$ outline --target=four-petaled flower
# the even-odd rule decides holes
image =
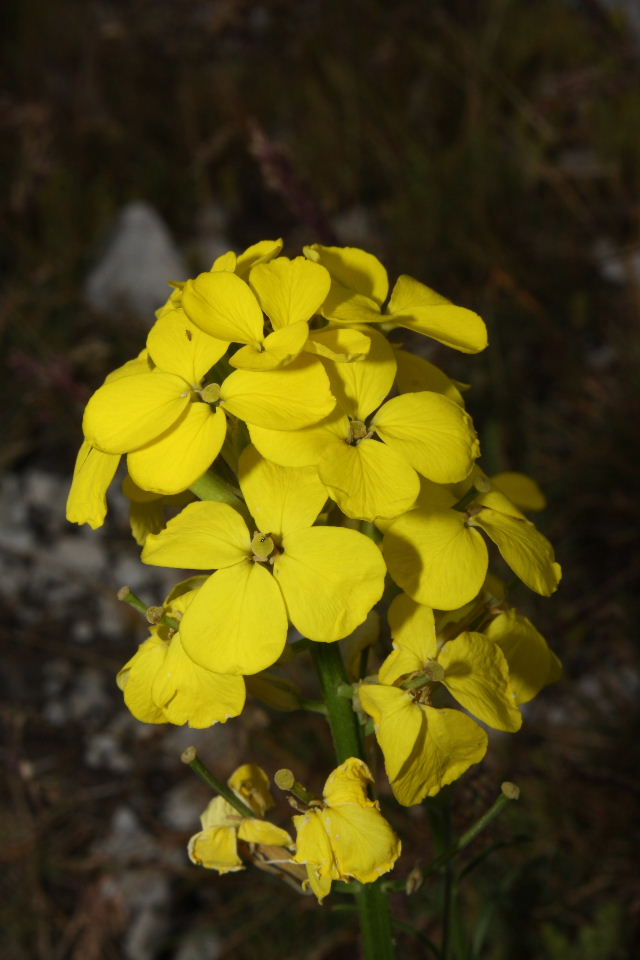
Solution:
[[[433,690],[441,684],[461,706],[479,720],[497,729],[511,732],[519,729],[522,720],[510,682],[507,661],[497,644],[478,633],[463,633],[440,647],[437,642],[432,610],[401,593],[391,604],[388,617],[395,648],[379,670],[379,683],[362,683],[358,691],[360,706],[374,719],[376,736],[385,759],[385,768],[395,796],[404,806],[418,803],[426,796],[433,796],[444,786],[456,779],[472,764],[481,761],[487,749],[487,734],[471,717],[463,711],[432,705]]]
[[[202,830],[190,839],[188,845],[189,856],[193,863],[209,869],[215,869],[221,874],[244,869],[244,864],[238,852],[238,841],[261,846],[276,846],[287,847],[292,845],[292,839],[286,831],[262,818],[265,812],[274,805],[266,773],[258,765],[246,764],[237,769],[228,780],[228,785],[239,798],[256,813],[256,818],[244,817],[221,795],[211,800],[201,817]]]
[[[322,802],[311,803],[306,812],[293,818],[297,833],[296,853],[292,858],[294,862],[306,865],[309,885],[320,902],[330,891],[332,880],[354,880],[369,884],[391,869],[401,852],[400,840],[380,812],[377,802],[368,798],[367,787],[373,780],[368,766],[361,759],[349,758],[332,772],[325,783]]]
[[[255,533],[251,533],[239,512],[224,503],[198,502],[187,506],[160,534],[148,536],[141,558],[147,563],[198,569],[216,569],[198,592],[181,621],[181,637],[187,654],[198,664],[218,673],[254,674],[274,663],[283,651],[289,620],[303,636],[315,641],[332,642],[347,635],[364,620],[383,592],[385,568],[379,548],[369,538],[354,530],[329,526],[312,526],[325,501],[326,491],[313,468],[284,468],[262,459],[253,447],[247,447],[239,459],[239,482],[246,503],[254,521]]]

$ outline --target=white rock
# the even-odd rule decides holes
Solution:
[[[209,798],[199,782],[192,775],[191,778],[177,784],[169,790],[163,802],[160,817],[164,824],[177,831],[190,831],[194,834],[200,827],[199,818],[206,806]]]
[[[198,931],[197,930],[188,934],[181,944],[174,956],[172,960],[216,960],[220,955],[221,946],[219,937],[215,933],[206,930]]]
[[[92,538],[76,534],[69,534],[62,537],[48,550],[42,548],[42,560],[52,571],[59,571],[60,576],[76,572],[88,577],[97,575],[106,567],[108,560],[103,544]]]
[[[189,275],[186,265],[171,236],[167,227],[154,208],[147,203],[135,202],[124,207],[117,219],[109,245],[103,257],[88,276],[85,286],[85,295],[89,303],[98,311],[115,316],[123,312],[135,314],[151,326],[154,320],[154,311],[164,303],[170,294],[169,281],[183,280]]]
[[[226,236],[227,218],[225,209],[220,203],[211,203],[206,205],[199,211],[195,244],[195,252],[199,267],[203,271],[208,271],[217,257],[233,249],[233,245]]]
[[[332,224],[341,244],[358,246],[368,249],[379,241],[380,229],[370,208],[360,205],[355,205],[344,209],[332,217]]]
[[[624,250],[615,244],[610,238],[602,237],[594,243],[593,255],[602,278],[610,282],[621,285],[640,282],[640,248]]]

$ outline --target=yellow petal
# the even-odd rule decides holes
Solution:
[[[332,882],[331,879],[322,878],[318,869],[313,865],[307,863],[307,879],[302,885],[303,892],[310,888],[320,904],[321,904],[326,897],[331,891]]]
[[[344,441],[328,444],[318,465],[319,476],[340,508],[347,516],[358,519],[373,520],[377,517],[396,517],[412,506],[419,492],[419,479],[412,467],[395,451],[374,439],[364,439],[354,446]]]
[[[317,464],[328,447],[341,446],[349,436],[349,422],[347,417],[336,410],[332,415],[316,426],[293,431],[287,430],[271,430],[250,424],[249,431],[253,444],[265,458],[283,466],[298,467],[308,466]]]
[[[149,534],[158,534],[165,526],[165,517],[162,499],[154,499],[153,501],[143,502],[130,502],[129,521],[133,537],[139,546],[143,546]]]
[[[488,553],[483,539],[477,531],[466,526],[464,515],[453,510],[426,512],[416,510],[404,515],[393,522],[385,534],[383,542],[383,551],[389,572],[396,583],[418,602],[440,610],[456,609],[474,598],[482,587],[488,566]]]
[[[238,275],[245,279],[256,264],[268,261],[277,256],[281,252],[283,245],[283,239],[271,240],[260,241],[250,246],[241,254],[237,257],[236,271]]]
[[[485,323],[477,314],[468,309],[456,306],[442,296],[410,276],[403,275],[398,278],[391,295],[388,310],[388,320],[401,326],[429,336],[450,347],[466,353],[477,353],[487,346],[487,335]]]
[[[396,799],[403,805],[412,805],[420,802],[427,796],[434,796],[443,787],[459,778],[472,764],[480,762],[486,753],[488,741],[485,731],[470,717],[458,710],[440,709],[424,706],[418,709],[425,713],[424,741],[418,744],[406,764],[391,785]]]
[[[200,590],[181,621],[181,637],[186,652],[196,663],[215,672],[235,674],[253,674],[269,667],[278,659],[286,642],[287,620],[284,602],[277,584],[271,574],[259,564],[248,561],[218,571],[210,577]]]
[[[399,393],[410,393],[422,391],[430,391],[442,394],[460,405],[464,407],[464,400],[455,382],[436,366],[420,356],[401,349],[396,348],[397,373],[396,378]]]
[[[251,553],[251,539],[245,523],[240,514],[229,505],[213,501],[203,501],[190,504],[168,523],[166,528],[157,535],[150,535],[147,539],[142,555],[143,562],[154,565],[193,569],[224,568],[244,561]]]
[[[171,495],[186,490],[206,471],[221,449],[226,433],[226,418],[221,410],[212,410],[206,403],[194,402],[189,404],[185,413],[175,426],[158,439],[144,447],[129,453],[127,461],[129,472],[136,483],[143,488],[157,493]]]
[[[363,710],[374,719],[376,737],[385,759],[385,767],[391,786],[407,765],[418,746],[423,747],[426,729],[426,717],[421,709],[414,701],[410,693],[397,687],[380,684],[361,684],[358,689],[358,699]]]
[[[561,577],[561,567],[555,562],[553,548],[549,541],[521,514],[498,492],[483,495],[475,502],[486,505],[468,521],[473,525],[480,526],[497,546],[503,558],[520,579],[531,589],[543,596],[549,596],[556,590]],[[490,504],[496,504],[497,509],[492,509]]]
[[[374,782],[370,770],[365,762],[358,758],[351,757],[338,766],[328,777],[323,788],[323,795],[325,802],[328,806],[334,807],[344,804],[358,804],[364,806],[375,806],[374,802],[368,797],[367,786]]]
[[[184,288],[182,298],[182,307],[191,321],[211,336],[227,342],[254,343],[262,342],[263,336],[263,316],[259,304],[247,283],[235,274],[223,271],[202,273],[194,279],[188,280]]]
[[[256,676],[248,677],[246,681],[247,692],[253,697],[261,701],[273,709],[288,712],[300,709],[303,701],[302,694],[296,685],[285,677],[273,672],[265,671]]]
[[[379,549],[369,538],[353,530],[330,527],[315,527],[288,534],[283,540],[284,552],[275,559],[274,575],[282,589],[290,619],[303,636],[316,641],[329,642],[340,639],[353,631],[366,617],[369,611],[380,598],[384,589],[385,566]]]
[[[326,363],[326,368],[331,384],[331,388],[341,407],[350,417],[364,421],[382,402],[392,387],[396,371],[396,363],[393,349],[383,335],[372,330],[367,330],[366,335],[370,340],[370,348],[365,358],[351,363]]]
[[[522,510],[535,512],[546,508],[546,499],[536,481],[520,472],[505,471],[491,477],[491,486],[503,494]]]
[[[380,638],[380,614],[375,610],[371,610],[364,622],[357,627],[353,632],[340,641],[341,652],[350,680],[355,682],[363,677],[366,661],[366,654],[369,647],[373,647]]]
[[[312,525],[327,499],[327,492],[314,467],[294,468],[283,467],[262,458],[254,447],[250,445],[242,453],[239,460],[238,479],[246,503],[259,531],[281,536]]]
[[[241,814],[226,800],[221,796],[216,796],[210,801],[200,817],[201,824],[204,831],[211,830],[222,827],[233,827],[236,831],[242,819]]]
[[[373,298],[380,306],[388,296],[388,278],[386,269],[375,256],[359,248],[349,247],[323,246],[318,243],[303,247],[305,256],[327,268],[333,279],[345,287],[365,296]]]
[[[150,373],[127,376],[106,383],[96,391],[90,399],[85,410],[83,422],[83,431],[87,440],[93,445],[108,453],[125,453],[145,445],[157,438],[177,421],[190,402],[188,386],[181,377],[155,370]]]
[[[208,869],[214,869],[222,874],[245,869],[237,851],[236,829],[232,827],[221,827],[201,832],[191,838],[188,845],[188,854],[192,862]]]
[[[108,383],[127,376],[137,375],[141,373],[149,373],[153,368],[153,364],[146,348],[139,353],[137,357],[126,362],[122,365],[109,373],[105,378],[104,383]]]
[[[421,478],[420,487],[420,492],[415,506],[429,512],[435,510],[444,510],[454,506],[457,501],[461,498],[462,494],[456,495],[453,493],[451,487],[437,484],[425,478]]]
[[[284,368],[266,372],[237,370],[224,380],[221,390],[222,404],[227,411],[252,425],[278,430],[296,430],[317,423],[333,411],[336,402],[330,391],[328,379],[321,362],[314,358],[300,357]]]
[[[257,296],[263,311],[270,318],[274,330],[300,322],[310,320],[316,313],[328,294],[331,281],[330,275],[325,268],[302,257],[291,260],[285,257],[279,257],[268,262],[260,263],[252,268],[249,278],[249,282]]]
[[[516,705],[514,695],[509,683],[509,672],[506,660],[499,647],[479,633],[464,632],[444,645],[438,657],[438,662],[445,670],[444,684],[456,700],[475,717],[493,728],[513,732],[518,730],[522,723],[522,716]]]
[[[243,677],[211,672],[197,665],[184,652],[179,633],[171,639],[164,661],[153,676],[152,696],[156,705],[162,708],[166,720],[177,725],[187,724],[194,728],[206,728],[239,715],[244,707],[245,689]]]
[[[361,325],[387,322],[389,318],[381,310],[379,303],[370,297],[355,293],[334,280],[331,286],[330,292],[321,309],[321,315],[334,323],[354,325]]]
[[[205,574],[197,574],[177,583],[164,600],[164,605],[172,615],[178,610],[182,615],[195,595],[195,591],[201,587],[208,578]]]
[[[434,615],[432,608],[417,603],[406,594],[399,594],[392,602],[388,611],[388,621],[396,649],[389,655],[380,668],[379,679],[382,684],[391,684],[403,675],[421,670],[429,660],[436,658],[437,650]]]
[[[145,490],[136,484],[132,479],[129,474],[126,474],[122,483],[122,491],[129,500],[138,503],[148,503],[154,501],[159,501],[162,497],[162,495],[149,491]]]
[[[470,417],[458,404],[439,394],[428,392],[404,394],[393,398],[383,405],[373,418],[372,425],[382,440],[402,456],[422,475],[437,483],[452,483],[463,479],[468,475],[479,452],[476,434]]]
[[[69,522],[80,524],[88,524],[94,529],[103,525],[107,510],[106,494],[116,472],[121,455],[105,453],[94,448],[86,439],[81,446],[76,459],[73,478],[66,505],[66,517]]]
[[[562,671],[560,661],[550,649],[546,641],[529,620],[512,610],[508,610],[495,618],[486,630],[487,637],[500,646],[507,660],[510,679],[516,698],[517,703],[526,703],[535,697],[544,686],[559,679]]]
[[[328,836],[320,809],[312,808],[302,815],[292,817],[297,832],[296,851],[292,858],[294,862],[308,865],[308,872],[312,888],[320,901],[328,892],[325,885],[317,884],[317,880],[327,882],[340,877],[333,848]]]
[[[197,386],[208,371],[225,353],[229,342],[216,339],[205,333],[189,320],[181,307],[166,313],[155,322],[147,337],[147,349],[156,366],[162,370],[180,376],[190,385]]]
[[[247,842],[267,845],[288,846],[292,844],[292,839],[288,833],[283,829],[267,821],[245,818],[241,823],[238,832],[238,838]]]
[[[331,891],[332,881],[333,880],[321,877],[319,868],[312,864],[307,864],[307,880],[303,882],[302,886],[303,892],[310,888],[320,904],[321,904]]]
[[[332,327],[312,331],[305,346],[306,351],[336,362],[352,362],[366,357],[371,349],[372,338],[360,330],[347,327]]]
[[[236,351],[230,359],[230,365],[234,368],[259,371],[275,369],[288,364],[301,352],[307,340],[308,334],[308,324],[301,320],[299,323],[284,327],[271,333],[259,344],[249,344]]]
[[[346,804],[336,809],[332,808],[322,812],[323,822],[333,848],[338,869],[341,879],[353,878],[362,883],[371,883],[383,874],[391,870],[401,851],[401,842],[390,825],[375,806],[365,807],[355,804]]]
[[[276,804],[271,793],[268,775],[261,767],[255,764],[243,764],[235,770],[228,780],[229,787],[253,810],[261,816]]]
[[[152,696],[153,678],[164,662],[166,656],[168,645],[163,639],[154,634],[140,646],[134,655],[119,672],[116,678],[118,686],[123,693],[126,706],[135,718],[143,722],[152,723],[166,723],[164,712],[155,702]]]
[[[228,251],[223,254],[219,255],[213,262],[211,269],[212,272],[226,271],[227,272],[235,272],[237,263],[237,257],[234,251]]]

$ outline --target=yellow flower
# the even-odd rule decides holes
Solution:
[[[143,546],[147,536],[151,533],[159,533],[166,525],[166,509],[186,506],[190,502],[196,498],[188,490],[171,496],[149,492],[142,489],[128,475],[123,480],[122,489],[129,502],[129,518],[132,535],[139,546]]]
[[[252,370],[269,370],[288,364],[303,350],[309,334],[308,323],[325,299],[330,286],[330,276],[324,268],[301,257],[290,260],[284,256],[257,264],[249,272],[249,284],[235,273],[219,270],[202,273],[194,279],[187,281],[182,292],[182,305],[189,318],[208,334],[224,341],[245,344],[230,359],[231,366]],[[265,330],[264,313],[269,318],[271,330]]]
[[[308,259],[327,267],[332,279],[331,290],[320,312],[329,319],[343,323],[388,323],[421,333],[462,352],[477,353],[487,346],[486,327],[481,318],[472,311],[455,305],[420,282],[406,275],[401,275],[396,282],[386,307],[389,285],[386,269],[375,256],[357,248],[347,247],[328,247],[315,244],[303,248]]]
[[[335,641],[354,631],[383,593],[385,569],[380,550],[369,538],[351,529],[312,525],[326,500],[326,492],[313,468],[287,469],[261,459],[252,446],[240,455],[239,483],[256,528],[252,535],[239,513],[225,503],[201,502],[188,505],[159,535],[149,535],[141,558],[147,563],[195,569],[217,569],[200,590],[181,622],[181,637],[188,655],[203,667],[224,673],[254,674],[272,665],[283,651],[289,620],[305,637],[322,642]]]
[[[504,654],[508,664],[511,684],[518,704],[527,703],[535,697],[543,687],[558,680],[562,672],[562,666],[558,658],[551,650],[546,641],[529,620],[512,609],[508,609],[494,618],[486,629],[486,636],[497,644]]]
[[[226,271],[238,274],[243,279],[247,278],[252,268],[259,263],[268,262],[279,255],[283,246],[283,239],[260,241],[250,246],[240,254],[230,251],[217,257],[212,266],[211,271]]]
[[[550,596],[556,589],[561,577],[561,568],[555,561],[552,545],[504,495],[496,491],[479,494],[464,512],[450,509],[457,500],[453,494],[441,488],[432,508],[428,507],[428,496],[421,507],[396,519],[387,527],[383,542],[383,551],[389,572],[396,583],[418,602],[442,610],[456,609],[474,598],[483,585],[488,567],[488,551],[480,529],[496,544],[503,558],[520,579],[532,590],[544,596]]]
[[[216,723],[223,723],[241,713],[245,703],[245,685],[242,677],[226,675],[208,670],[193,662],[185,653],[180,633],[161,625],[150,629],[151,635],[118,673],[117,682],[129,711],[140,721],[150,723],[170,723],[205,729]],[[171,616],[180,620],[198,592],[193,588],[195,578],[176,587],[165,602],[164,611]]]
[[[462,482],[452,487],[452,493],[460,500],[473,486],[481,493],[496,491],[502,494],[515,506],[525,512],[534,512],[543,510],[546,506],[546,498],[536,481],[525,474],[513,471],[505,471],[489,477],[476,462],[468,477]]]
[[[215,869],[221,874],[245,869],[238,852],[238,841],[260,845],[291,846],[292,840],[286,831],[261,818],[266,811],[274,805],[269,788],[268,776],[260,767],[248,763],[237,769],[229,779],[228,784],[235,794],[257,813],[256,819],[244,817],[220,795],[211,800],[201,817],[202,830],[189,840],[188,853],[192,862],[209,869]]]
[[[393,344],[397,364],[396,383],[399,393],[408,393],[426,390],[442,394],[460,405],[464,407],[462,391],[468,389],[468,386],[453,380],[449,377],[438,367],[423,357],[412,353]]]
[[[121,458],[119,454],[108,454],[94,448],[86,439],[81,446],[76,459],[72,483],[66,504],[66,517],[69,522],[89,525],[94,529],[103,525],[107,511],[106,494],[116,472]]]
[[[66,516],[68,521],[78,524],[88,524],[94,529],[103,525],[107,510],[106,494],[116,472],[120,461],[120,453],[107,453],[97,448],[85,438],[77,455],[72,482],[66,506]],[[138,356],[112,371],[105,379],[105,384],[136,374],[151,370],[147,351],[143,350]]]
[[[332,881],[355,879],[362,883],[370,883],[391,869],[401,852],[401,843],[391,827],[381,814],[377,803],[368,798],[367,786],[373,779],[367,766],[361,759],[349,758],[331,773],[325,784],[322,804],[312,804],[306,812],[293,818],[297,833],[297,846],[294,862],[306,865],[309,884],[320,902],[330,891]]]
[[[276,430],[295,430],[319,421],[333,410],[335,401],[330,392],[328,378],[316,358],[299,358],[284,371],[258,372],[239,370],[224,379],[223,384],[204,383],[205,375],[227,350],[228,342],[212,338],[190,322],[180,306],[174,304],[162,310],[147,339],[148,352],[155,366],[132,371],[131,375],[106,382],[91,398],[85,411],[83,426],[85,436],[92,445],[107,453],[128,453],[128,470],[135,483],[144,490],[162,494],[175,494],[188,488],[206,471],[221,449],[226,433],[226,413]],[[219,273],[214,275],[232,278],[242,283],[234,274]]]
[[[502,493],[516,506],[523,510],[532,512],[544,510],[546,506],[546,498],[535,480],[522,473],[511,471],[505,471],[494,475],[490,479],[491,488]]]
[[[142,489],[161,494],[174,494],[186,489],[206,470],[219,451],[225,436],[225,418],[221,411],[213,411],[208,403],[202,402],[201,389],[203,378],[211,367],[225,352],[227,344],[208,337],[189,322],[179,306],[163,312],[152,328],[147,339],[147,350],[154,364],[153,369],[143,368],[129,376],[107,381],[90,399],[85,410],[83,429],[85,436],[94,446],[107,453],[128,453],[128,470],[133,480]]]
[[[330,495],[348,517],[369,520],[400,515],[413,504],[419,492],[419,473],[438,483],[450,483],[467,477],[480,450],[470,417],[458,402],[433,391],[408,392],[383,402],[393,385],[396,373],[396,361],[392,348],[383,336],[371,330],[364,329],[359,332],[370,340],[370,347],[364,357],[351,363],[325,363],[333,394],[338,399],[337,413],[317,426],[284,436],[282,432],[250,426],[252,441],[265,457],[286,466],[316,465],[319,475]]]
[[[433,706],[432,700],[440,683],[460,705],[481,721],[498,730],[517,731],[522,721],[510,683],[507,661],[497,645],[480,633],[463,633],[438,648],[432,609],[415,603],[408,595],[398,595],[391,604],[388,617],[395,648],[379,671],[379,683],[362,683],[358,692],[360,705],[374,720],[377,739],[384,756],[386,772],[395,796],[404,806],[418,803],[426,796],[433,796],[445,785],[460,777],[470,765],[481,760],[487,748],[487,735],[470,716],[458,710]],[[405,689],[398,685],[406,680],[420,682]]]

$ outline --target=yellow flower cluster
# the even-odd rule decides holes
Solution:
[[[266,773],[257,765],[245,765],[237,769],[227,782],[232,791],[255,812],[255,818],[243,817],[220,795],[211,801],[201,817],[202,830],[191,838],[187,849],[192,862],[223,874],[245,868],[237,846],[243,842],[248,860],[261,848],[276,863],[303,864],[306,870],[303,888],[309,887],[321,902],[329,894],[333,880],[370,883],[391,869],[401,852],[400,840],[380,812],[378,803],[368,798],[367,787],[373,780],[367,764],[356,758],[350,758],[332,772],[325,784],[322,798],[310,800],[301,814],[293,817],[297,838],[295,846],[288,832],[264,819],[264,813],[274,805]]]
[[[476,463],[480,446],[463,398],[463,387],[402,342],[407,330],[469,354],[487,346],[486,326],[477,314],[452,303],[412,277],[400,276],[390,292],[386,269],[376,257],[360,249],[310,245],[296,258],[281,256],[282,241],[262,241],[238,255],[226,252],[209,270],[175,287],[148,335],[144,351],[111,374],[88,402],[67,512],[70,521],[98,527],[105,521],[107,490],[126,455],[125,492],[131,503],[131,526],[145,563],[204,572],[173,589],[149,635],[117,677],[128,708],[141,721],[206,727],[241,714],[247,686],[269,688],[269,668],[287,657],[287,638],[301,636],[321,645],[348,638],[355,661],[372,641],[384,659],[376,673],[358,684],[354,707],[372,719],[393,793],[403,805],[431,796],[484,756],[488,737],[482,725],[514,732],[521,724],[520,706],[558,676],[559,664],[531,623],[508,606],[490,576],[487,537],[526,586],[546,597],[556,589],[561,574],[550,544],[523,512],[541,508],[545,501],[533,481],[512,472],[489,478]],[[306,864],[310,886],[321,899],[333,879],[353,877],[367,883],[391,866],[400,849],[365,789],[370,772],[354,757],[327,780],[324,801],[297,816],[298,844],[294,862]],[[238,815],[219,798],[211,803],[190,849],[194,860],[223,871],[239,868],[235,840],[289,845],[288,835],[266,836],[263,821],[235,823]],[[375,608],[386,590],[389,599],[387,645]],[[380,838],[380,851],[366,861],[357,834]],[[202,485],[207,476],[214,482],[209,499]]]

